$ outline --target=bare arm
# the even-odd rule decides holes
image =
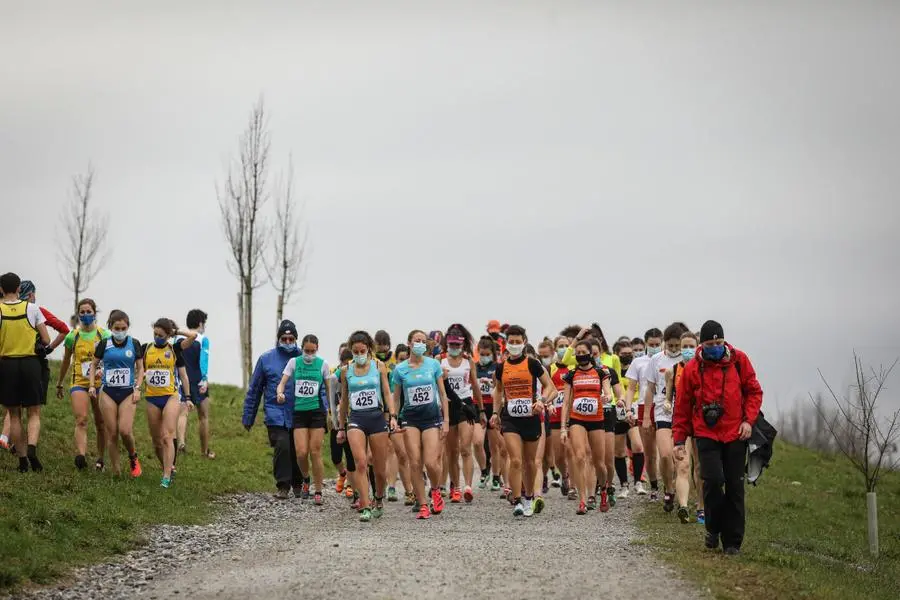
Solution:
[[[390,393],[390,387],[387,374],[387,369],[382,362],[379,367],[381,382],[382,395],[391,417],[397,416],[396,404],[394,401],[394,394]],[[387,395],[383,392],[387,390]]]
[[[196,331],[188,330],[180,330],[175,333],[184,336],[184,339],[182,339],[180,344],[182,349],[188,349],[193,343],[197,337],[198,333]]]
[[[349,399],[347,377],[342,373],[341,379],[342,391],[339,407],[339,429],[344,430],[346,429],[349,406]],[[347,366],[348,369],[353,367]]]
[[[674,390],[673,381],[674,373],[672,369],[667,369],[665,375],[665,380],[666,384],[665,389],[665,400],[667,404],[671,407]]]
[[[470,359],[469,361],[470,365],[470,380],[473,392],[473,398],[480,411],[483,412],[484,410],[483,398],[480,387],[480,383],[477,377],[477,369],[474,360]]]

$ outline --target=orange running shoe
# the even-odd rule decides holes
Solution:
[[[606,490],[601,491],[601,499],[599,508],[600,512],[604,513],[609,511],[610,505],[608,499],[608,494]]]
[[[436,515],[441,513],[444,507],[444,501],[438,489],[432,489],[431,494],[432,503],[431,510],[432,514]]]
[[[130,463],[130,473],[133,478],[141,477],[142,471],[142,467],[135,453],[134,457],[129,457]]]
[[[344,493],[346,498],[352,498],[354,494],[354,493],[353,489],[351,485],[346,485],[344,489]]]
[[[346,480],[346,476],[347,475],[343,474],[338,476],[335,486],[335,490],[339,495],[343,492]]]
[[[429,519],[431,515],[431,512],[426,504],[422,504],[417,515],[416,519]]]
[[[463,496],[466,503],[470,503],[473,501],[474,497],[473,491],[471,487],[470,486],[466,486],[464,490]]]
[[[451,488],[449,495],[451,503],[460,503],[462,500],[462,494],[458,488]]]
[[[7,450],[9,450],[9,444],[6,440],[2,439],[0,439],[0,449]]]

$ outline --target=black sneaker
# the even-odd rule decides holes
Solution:
[[[105,465],[103,459],[98,458],[95,463],[94,467],[96,471],[101,472],[104,470]]]
[[[41,472],[43,468],[41,463],[37,457],[35,445],[28,445],[27,450],[27,458],[30,464],[32,472]]]
[[[289,496],[288,488],[278,488],[276,492],[273,495],[274,498],[278,500],[287,500]]]
[[[707,549],[717,549],[719,545],[719,534],[707,532],[705,541],[705,545]]]
[[[689,523],[690,517],[690,513],[687,507],[683,506],[679,506],[677,513],[678,517],[682,524],[686,524]]]
[[[292,492],[295,498],[302,498],[303,492],[303,488],[302,484],[300,485],[292,486]]]
[[[29,463],[28,459],[24,457],[20,457],[19,462],[18,471],[21,473],[27,473],[29,469]]]
[[[737,547],[726,547],[723,551],[725,555],[732,556],[736,556],[740,554],[740,549]]]
[[[78,470],[84,470],[88,464],[84,455],[77,455],[74,460],[75,465]]]
[[[674,502],[674,494],[666,492],[664,495],[664,510],[666,513],[670,513],[675,509]]]

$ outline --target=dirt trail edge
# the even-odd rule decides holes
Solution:
[[[402,502],[386,504],[385,516],[368,524],[360,523],[346,500],[327,490],[323,508],[298,499],[279,501],[263,494],[241,495],[222,500],[226,507],[216,522],[208,526],[155,528],[150,534],[148,545],[113,562],[78,570],[71,584],[33,590],[14,597],[33,599],[144,598],[163,600],[178,597],[195,599],[265,597],[328,597],[336,588],[365,599],[436,598],[471,599],[512,597],[517,599],[625,597],[646,598],[664,595],[670,600],[704,597],[703,593],[683,582],[644,546],[631,543],[640,537],[631,520],[643,498],[622,499],[609,513],[590,512],[585,516],[575,516],[575,503],[563,499],[558,490],[551,490],[544,512],[531,518],[514,518],[510,506],[495,493],[477,490],[474,504],[447,504],[444,514],[419,522]]]

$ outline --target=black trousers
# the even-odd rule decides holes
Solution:
[[[278,489],[286,489],[302,485],[303,479],[297,462],[292,429],[284,427],[267,426],[270,445],[273,449],[273,473]]]
[[[696,438],[700,465],[707,532],[713,534],[720,535],[723,547],[741,548],[745,530],[745,490],[744,483],[747,443],[743,441],[724,443],[709,438]]]

